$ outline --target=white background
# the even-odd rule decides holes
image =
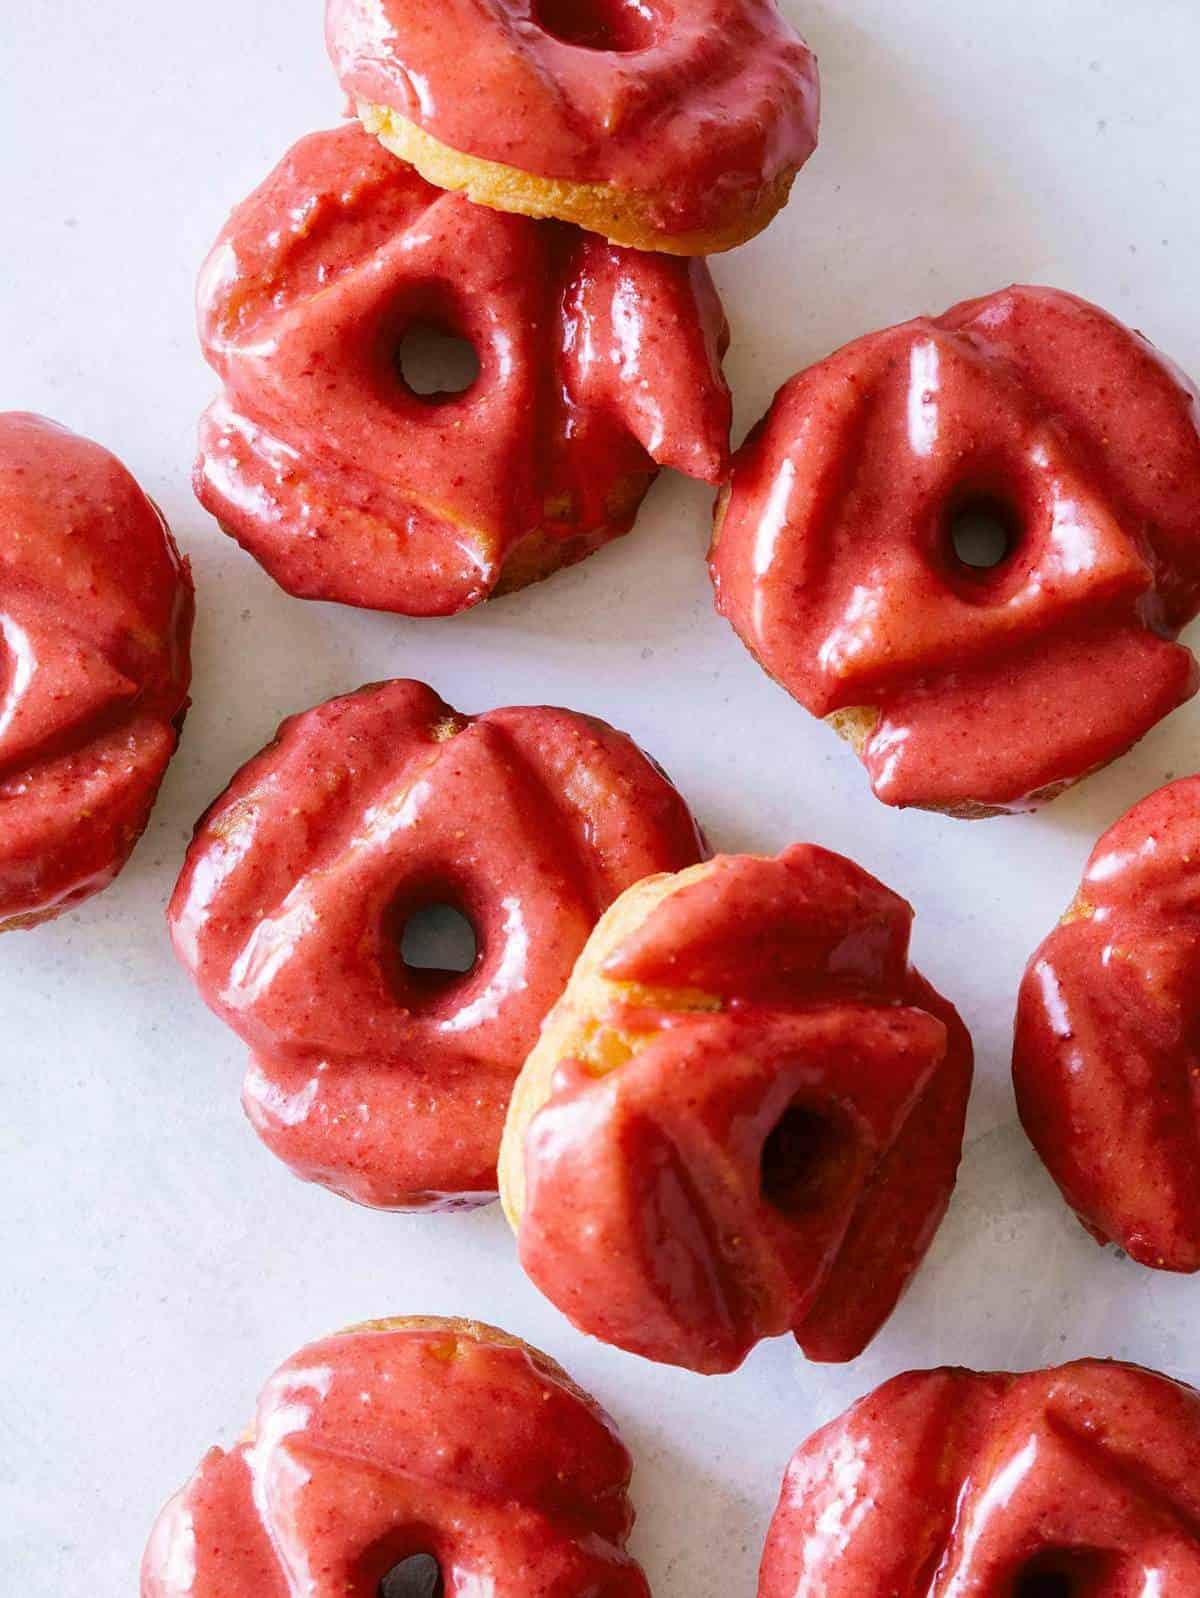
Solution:
[[[0,942],[0,1260],[0,1589],[21,1598],[129,1598],[150,1520],[210,1444],[234,1439],[272,1366],[309,1338],[370,1315],[441,1312],[492,1319],[551,1351],[616,1414],[637,1459],[638,1550],[659,1598],[720,1598],[751,1591],[761,1538],[789,1451],[813,1426],[898,1369],[941,1362],[1022,1368],[1082,1354],[1129,1356],[1197,1381],[1199,1283],[1156,1276],[1093,1246],[1067,1213],[1016,1127],[1007,1068],[1012,1003],[1023,962],[1071,895],[1092,841],[1131,803],[1174,774],[1193,771],[1200,700],[1152,733],[1136,752],[1039,816],[964,824],[880,807],[850,751],[770,684],[713,611],[704,562],[709,494],[677,477],[661,480],[631,537],[543,586],[455,620],[420,623],[289,600],[199,510],[188,490],[195,418],[213,388],[192,334],[193,274],[226,213],[302,133],[336,121],[342,104],[323,55],[320,0],[4,0],[0,53],[0,407],[40,409],[111,446],[164,507],[198,579],[194,707],[148,834],[115,888],[55,925]],[[237,1106],[244,1049],[202,1006],[169,952],[162,912],[195,817],[286,714],[374,678],[423,676],[464,711],[542,700],[596,712],[629,730],[667,766],[720,848],[772,850],[802,838],[849,852],[917,905],[916,957],[972,1025],[980,1063],[962,1177],[951,1214],[914,1289],[868,1354],[849,1368],[805,1367],[789,1340],[760,1348],[735,1377],[706,1379],[648,1365],[577,1336],[521,1276],[500,1210],[426,1219],[372,1214],[298,1182],[257,1144]],[[714,268],[735,332],[729,361],[741,435],[785,376],[861,332],[1019,280],[1060,284],[1108,306],[1200,374],[1200,118],[1195,81],[1200,12],[1187,0],[795,0],[787,7],[821,56],[827,105],[821,148],[770,231]]]

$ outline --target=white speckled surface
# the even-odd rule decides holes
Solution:
[[[464,1312],[502,1323],[558,1357],[616,1413],[638,1460],[636,1544],[659,1598],[715,1598],[751,1591],[759,1544],[791,1446],[875,1381],[916,1363],[1032,1366],[1081,1353],[1132,1357],[1198,1381],[1200,1283],[1156,1277],[1096,1248],[1068,1215],[1016,1128],[1007,1071],[1011,1011],[1022,963],[1070,896],[1092,841],[1128,805],[1172,775],[1194,769],[1200,702],[1175,715],[1128,758],[1037,818],[967,824],[887,811],[872,800],[854,757],[767,681],[713,612],[705,569],[706,492],[664,479],[631,538],[547,585],[451,622],[417,623],[289,601],[197,509],[187,485],[195,417],[212,387],[192,338],[192,275],[225,213],[301,133],[336,120],[341,104],[322,52],[319,1],[21,0],[0,27],[0,406],[43,410],[115,448],[163,506],[195,567],[199,604],[193,712],[148,835],[116,888],[56,925],[0,944],[3,1379],[0,1383],[0,1589],[23,1598],[128,1598],[152,1516],[212,1442],[233,1439],[272,1365],[310,1337],[369,1315]],[[243,1048],[204,1009],[171,959],[161,914],[195,816],[285,714],[372,678],[421,675],[463,709],[542,699],[596,712],[631,730],[671,771],[720,847],[772,849],[804,837],[850,852],[916,903],[918,960],[964,1012],[978,1042],[979,1074],[959,1195],[922,1276],[870,1353],[849,1368],[804,1368],[788,1342],[761,1348],[735,1377],[709,1380],[657,1369],[581,1339],[526,1284],[498,1208],[464,1217],[398,1218],[364,1212],[297,1182],[258,1146],[237,1108]],[[730,368],[742,431],[789,372],[862,331],[1019,279],[1057,283],[1106,304],[1199,374],[1200,114],[1194,83],[1200,16],[1191,0],[970,0],[791,0],[789,8],[823,58],[827,111],[822,148],[771,231],[715,268],[735,332]]]

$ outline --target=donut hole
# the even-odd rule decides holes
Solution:
[[[1016,1590],[1015,1598],[1072,1598],[1072,1584],[1070,1576],[1065,1572],[1048,1569],[1023,1572]]]
[[[395,363],[398,374],[409,392],[431,405],[458,398],[472,388],[479,379],[481,364],[475,345],[444,320],[429,318],[411,322],[405,330],[395,351]]]
[[[799,1218],[822,1206],[848,1179],[855,1161],[854,1141],[848,1127],[836,1118],[801,1103],[790,1105],[766,1139],[762,1150],[760,1190],[763,1200],[784,1216]]]
[[[479,951],[478,939],[472,921],[456,903],[445,901],[422,905],[401,916],[396,932],[400,958],[406,974],[421,985],[438,987],[459,981],[476,967]]]
[[[1110,1572],[1110,1560],[1104,1555],[1073,1550],[1051,1550],[1036,1557],[1018,1572],[1011,1590],[1011,1598],[1095,1598]]]
[[[419,1553],[407,1557],[392,1567],[380,1580],[377,1590],[377,1598],[444,1598],[444,1581],[439,1563],[431,1554]]]
[[[954,560],[960,571],[975,576],[992,573],[1008,561],[1018,546],[1021,534],[1021,519],[1013,507],[995,495],[975,495],[962,500],[952,509],[948,521],[948,541]]]
[[[647,48],[654,42],[657,31],[655,12],[641,0],[533,0],[532,19],[542,31],[567,44],[581,48],[612,53],[628,53]]]

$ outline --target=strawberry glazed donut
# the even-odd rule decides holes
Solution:
[[[1200,607],[1200,437],[1195,390],[1146,341],[1091,305],[1053,289],[1017,287],[863,339],[788,382],[736,458],[731,488],[721,500],[710,562],[719,607],[763,667],[812,713],[828,719],[857,748],[880,800],[968,817],[1034,808],[1121,754],[1197,689],[1196,661],[1174,638]]]
[[[1190,1598],[1200,1587],[1200,1393],[1165,1376],[1126,1364],[1088,1360],[1019,1376],[944,1369],[906,1373],[877,1388],[803,1444],[790,1463],[763,1553],[757,1598],[968,1598]]]
[[[370,1322],[309,1346],[285,1362],[261,1392],[253,1432],[230,1450],[212,1449],[184,1489],[161,1511],[142,1561],[140,1598],[391,1598],[475,1598],[649,1598],[644,1574],[625,1549],[635,1515],[628,1494],[632,1463],[609,1417],[553,1361],[513,1337],[475,1322],[430,1318]]]
[[[372,1207],[414,1208],[490,1202],[495,1196],[497,1151],[512,1083],[599,916],[623,890],[652,871],[678,868],[702,858],[702,840],[681,796],[633,741],[597,719],[553,708],[507,708],[476,717],[460,716],[422,683],[397,681],[362,688],[285,722],[274,742],[244,767],[201,822],[168,912],[176,951],[208,1003],[254,1050],[243,1092],[246,1111],[263,1141],[300,1175]],[[477,952],[466,970],[426,970],[405,955],[405,937],[415,917],[434,906],[450,906],[471,924]]]
[[[720,368],[729,333],[707,266],[615,248],[571,228],[495,213],[432,187],[354,124],[303,139],[228,222],[201,275],[199,313],[202,346],[225,389],[201,421],[196,493],[225,529],[291,594],[414,615],[446,615],[543,578],[627,532],[660,465],[716,484],[726,473],[731,401]],[[411,343],[440,339],[469,343],[479,372],[456,392],[417,390]]]
[[[144,828],[178,738],[188,703],[193,595],[190,574],[159,511],[109,451],[37,415],[4,412],[0,416],[0,808],[0,931],[37,925],[107,887],[122,868]]]
[[[633,1353],[709,1374],[735,1369],[759,1340],[791,1331],[808,1358],[841,1362],[858,1356],[890,1314],[933,1239],[955,1183],[972,1072],[971,1041],[956,1012],[908,964],[911,907],[838,854],[801,844],[776,859],[721,856],[671,877],[659,875],[628,890],[600,922],[517,1082],[500,1161],[502,1194],[527,1274],[579,1329]]]
[[[499,210],[568,221],[619,244],[686,255],[706,254],[740,245],[763,228],[786,202],[793,178],[816,148],[819,116],[818,73],[810,51],[769,0],[327,0],[327,41],[338,78],[369,129],[431,182]]]
[[[1200,776],[1171,783],[1138,804],[1098,841],[1073,904],[1030,961],[1021,990],[1016,1023],[1013,1069],[1018,1106],[1025,1131],[1085,1228],[1101,1243],[1115,1242],[1140,1264],[1180,1272],[1200,1271],[1200,1055]]]

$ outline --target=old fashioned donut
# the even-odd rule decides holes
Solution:
[[[816,148],[819,114],[818,74],[814,57],[770,0],[327,0],[327,41],[337,75],[367,127],[431,182],[499,210],[566,220],[619,244],[694,256],[731,248],[758,233],[785,203],[795,174]]]
[[[1027,1133],[1072,1208],[1098,1242],[1115,1242],[1142,1265],[1183,1272],[1200,1271],[1200,1051],[1200,776],[1170,783],[1139,803],[1097,842],[1073,905],[1031,958],[1022,984],[1016,1022],[1013,1067],[1018,1106]]]
[[[1200,448],[1195,389],[1145,341],[1093,306],[1053,289],[1017,287],[860,340],[788,382],[737,457],[730,491],[720,505],[710,563],[719,606],[755,657],[794,697],[853,741],[880,800],[967,816],[1033,808],[1125,751],[1197,688],[1196,661],[1174,638],[1200,607]],[[963,531],[982,518],[999,544],[990,567],[959,547]]]
[[[650,872],[696,862],[704,847],[686,805],[659,768],[626,736],[592,717],[545,707],[499,709],[477,717],[459,715],[422,683],[397,680],[364,688],[285,721],[275,741],[241,770],[198,827],[169,910],[174,947],[208,1003],[253,1050],[244,1090],[245,1108],[262,1140],[300,1175],[366,1204],[393,1209],[486,1202],[495,1196],[498,1143],[513,1081],[599,916],[620,892]],[[470,920],[478,949],[466,972],[418,970],[403,959],[403,934],[414,915],[433,905],[450,905]]]
[[[805,1442],[791,1461],[763,1553],[757,1598],[935,1598],[1183,1598],[1200,1591],[1200,1393],[1165,1376],[1126,1364],[1086,1360],[1024,1375],[982,1374],[956,1368],[911,1372],[883,1384]]]
[[[955,1011],[908,964],[911,907],[849,860],[802,844],[774,859],[728,855],[627,890],[597,926],[514,1089],[500,1163],[502,1196],[530,1278],[581,1330],[634,1353],[706,1373],[733,1370],[760,1339],[791,1331],[809,1358],[836,1362],[856,1357],[886,1320],[930,1245],[954,1187],[972,1071],[971,1041]]]
[[[157,1519],[142,1562],[140,1598],[356,1598],[399,1598],[423,1590],[444,1592],[446,1598],[648,1598],[646,1579],[624,1547],[635,1517],[628,1493],[632,1464],[611,1420],[554,1362],[515,1338],[473,1321],[428,1319],[382,1320],[351,1329],[301,1349],[276,1372],[261,1392],[253,1432],[228,1451],[214,1448]]]
[[[187,710],[193,599],[189,568],[180,557],[163,517],[126,470],[107,450],[38,415],[0,412],[0,800],[0,931],[43,923],[106,887],[119,873],[144,829]]]
[[[447,615],[544,577],[627,532],[660,465],[716,484],[726,472],[731,401],[720,368],[729,334],[707,266],[625,251],[566,227],[496,213],[434,188],[354,124],[303,139],[227,223],[201,275],[198,310],[203,348],[225,389],[202,419],[195,487],[201,501],[282,586],[295,595],[416,615]],[[405,339],[421,331],[457,336],[472,345],[479,374],[462,392],[417,393],[404,374]]]

